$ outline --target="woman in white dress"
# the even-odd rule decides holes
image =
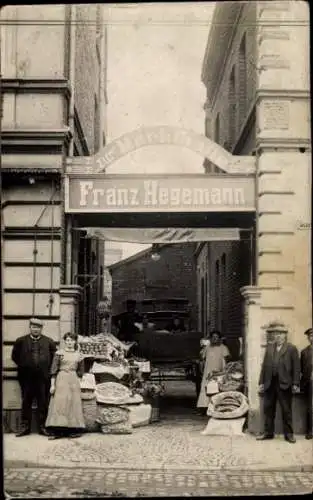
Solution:
[[[63,336],[65,347],[57,351],[54,357],[51,368],[51,385],[50,392],[51,396],[46,423],[46,427],[50,435],[50,439],[55,439],[63,437],[79,437],[85,428],[85,424],[83,414],[81,397],[80,380],[84,372],[83,356],[77,351],[77,335],[71,333],[67,333]]]
[[[200,356],[204,362],[204,366],[201,385],[200,392],[197,403],[197,408],[204,410],[208,408],[209,398],[206,393],[206,387],[208,379],[214,372],[220,372],[224,370],[226,365],[227,359],[230,355],[228,348],[222,343],[222,335],[219,331],[215,330],[210,333],[210,342],[204,346],[200,353]]]

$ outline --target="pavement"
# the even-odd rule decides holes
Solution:
[[[42,498],[104,496],[218,496],[222,495],[308,493],[313,491],[313,443],[298,435],[296,444],[287,443],[280,435],[270,441],[257,441],[249,433],[241,436],[205,436],[201,434],[207,423],[207,418],[197,415],[191,398],[179,398],[164,412],[160,422],[135,429],[131,435],[104,435],[100,433],[88,433],[77,439],[65,439],[50,441],[46,437],[35,434],[18,438],[13,434],[4,434],[4,484],[6,493],[12,498],[19,497]],[[184,402],[184,410],[178,406]]]

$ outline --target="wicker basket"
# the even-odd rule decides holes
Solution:
[[[96,420],[98,416],[98,408],[97,403],[95,398],[87,400],[82,400],[82,405],[83,413],[86,429],[86,430],[90,432],[94,432],[98,431],[100,427]]]

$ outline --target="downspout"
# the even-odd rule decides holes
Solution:
[[[68,157],[74,156],[74,140],[75,118],[75,66],[76,44],[76,28],[77,16],[76,5],[69,5],[70,11],[69,21],[70,25],[69,39],[69,68],[68,77],[71,90],[69,105],[68,124],[71,136],[70,137],[68,152]],[[65,260],[64,265],[64,276],[63,283],[68,283],[71,278],[72,270],[71,266],[72,258],[72,219],[64,214],[64,221],[65,225],[64,236],[64,256]],[[64,196],[64,190],[65,172],[63,172],[62,181],[62,186],[63,198]]]
[[[69,151],[69,156],[73,156],[74,150],[74,130],[75,108],[75,101],[74,97],[75,91],[75,84],[74,86],[75,78],[75,65],[76,43],[76,5],[70,5],[70,49],[69,72],[69,80],[71,88],[71,92],[69,106],[69,123],[68,123],[72,136],[70,140]]]

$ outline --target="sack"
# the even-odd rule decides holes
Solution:
[[[210,399],[208,406],[207,415],[212,417],[216,419],[229,419],[238,418],[244,416],[247,412],[249,408],[248,400],[245,395],[239,392],[235,391],[230,391],[217,394]]]
[[[99,403],[110,404],[114,404],[118,405],[123,404],[130,398],[131,394],[130,389],[123,385],[119,383],[113,382],[104,382],[96,386],[96,398]]]
[[[132,431],[132,426],[130,422],[127,422],[123,423],[106,425],[102,425],[101,428],[101,432],[104,434],[132,434],[133,430]]]
[[[147,425],[149,424],[151,419],[152,409],[151,405],[147,404],[140,404],[138,405],[132,405],[129,407],[130,413],[130,420],[133,427],[137,427]]]
[[[98,413],[97,422],[103,425],[108,425],[113,424],[124,423],[129,420],[129,415],[130,411],[127,407],[113,406],[98,406]]]
[[[82,389],[81,392],[81,399],[84,400],[91,400],[96,398],[94,390],[88,390]]]
[[[97,404],[95,398],[94,398],[90,400],[83,400],[82,402],[83,418],[84,416],[85,427],[87,431],[92,432],[98,431],[100,426],[97,422],[98,410]]]
[[[206,393],[209,397],[209,395],[213,395],[219,392],[219,388],[218,383],[216,380],[213,379],[209,381],[206,386]]]

